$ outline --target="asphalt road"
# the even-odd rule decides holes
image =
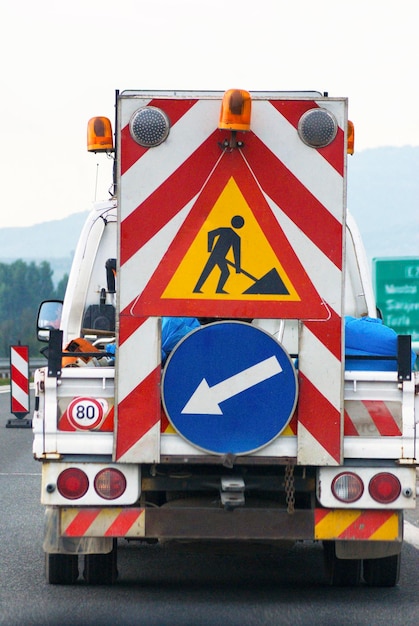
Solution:
[[[39,502],[41,465],[33,460],[31,452],[32,432],[28,429],[5,428],[9,415],[10,400],[8,394],[0,393],[0,493],[1,497],[0,530],[0,624],[5,626],[94,625],[200,626],[319,625],[417,626],[419,613],[418,580],[419,550],[419,529],[410,522],[406,524],[408,542],[403,547],[401,580],[399,587],[388,589],[372,589],[365,586],[353,589],[332,588],[327,585],[323,571],[321,546],[315,543],[298,544],[291,549],[224,550],[204,547],[197,551],[188,546],[140,546],[136,543],[120,542],[118,563],[120,575],[118,583],[111,587],[89,587],[81,580],[73,587],[47,585],[44,578],[42,543],[43,509]],[[418,509],[410,514],[411,521],[418,523]]]

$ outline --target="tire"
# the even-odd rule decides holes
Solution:
[[[46,553],[45,558],[46,581],[50,584],[72,585],[76,582],[79,574],[78,565],[78,555],[58,554],[54,554]]]
[[[86,582],[91,585],[110,585],[115,583],[118,577],[117,564],[117,547],[116,540],[114,540],[113,548],[110,553],[102,554],[89,554],[85,555],[84,570],[83,575]]]
[[[331,541],[327,541],[323,543],[325,572],[329,584],[333,586],[342,587],[355,587],[360,585],[361,579],[361,574],[362,560],[358,559],[338,559],[336,553],[335,542]]]
[[[398,584],[400,575],[401,555],[400,554],[387,557],[375,559],[368,559],[364,560],[364,579],[367,584],[372,587],[393,587]]]

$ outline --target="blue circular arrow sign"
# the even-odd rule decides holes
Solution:
[[[162,386],[162,398],[166,413],[175,430],[191,444],[209,453],[243,455],[254,451],[266,445],[279,435],[291,419],[297,400],[297,378],[295,369],[287,352],[270,334],[247,323],[236,321],[222,321],[203,326],[189,333],[176,347],[168,359],[163,373]]]

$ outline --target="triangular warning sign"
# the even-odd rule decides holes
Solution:
[[[226,154],[211,176],[147,285],[136,301],[131,311],[134,315],[161,315],[211,317],[264,317],[326,319],[326,308],[278,223],[256,182],[243,160],[236,154]]]

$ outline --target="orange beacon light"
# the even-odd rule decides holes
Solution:
[[[251,97],[248,91],[235,89],[231,89],[226,91],[223,97],[218,128],[221,129],[226,129],[234,131],[250,131],[251,105]]]
[[[105,117],[94,117],[89,120],[87,130],[87,150],[90,152],[113,152],[114,148],[113,146],[112,127],[110,120]]]
[[[354,137],[355,133],[354,126],[353,122],[348,120],[347,127],[347,154],[352,155],[354,154]]]

